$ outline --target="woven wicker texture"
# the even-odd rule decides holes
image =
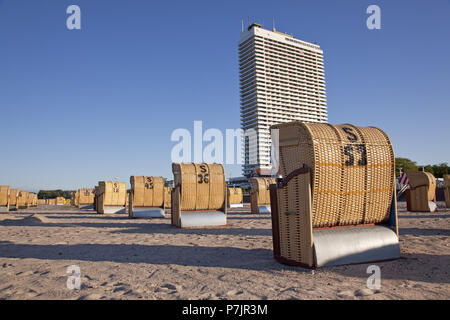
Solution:
[[[10,192],[9,202],[10,206],[16,206],[17,204],[17,198],[19,194],[20,190],[18,189],[11,189]]]
[[[89,205],[94,203],[94,194],[92,189],[80,189],[76,192],[75,199],[75,205]]]
[[[28,193],[28,206],[32,206],[33,204],[33,195],[32,193]]]
[[[311,182],[308,175],[301,175],[296,177],[284,188],[285,190],[278,192],[279,224],[280,246],[280,253],[282,257],[305,264],[311,267],[314,264],[312,229],[311,194]],[[293,215],[284,213],[294,212],[299,214]],[[303,190],[298,190],[301,185]],[[297,199],[294,201],[291,199]]]
[[[181,185],[180,210],[217,210],[224,207],[226,194],[225,175],[222,164],[190,163],[172,163],[172,169],[174,176],[174,186]]]
[[[450,175],[444,175],[443,178],[444,178],[445,186],[444,192],[446,207],[449,208],[450,208]]]
[[[131,176],[130,180],[132,191],[133,200],[132,201],[133,207],[163,207],[164,203],[164,178],[160,177],[142,176]]]
[[[10,186],[0,186],[0,206],[7,206],[9,202],[10,192]]]
[[[410,183],[410,189],[413,193],[414,189],[423,188],[427,190],[427,201],[431,201],[435,198],[436,186],[436,180],[434,176],[428,172],[414,171],[406,171],[407,176]]]
[[[26,191],[20,191],[17,200],[17,206],[22,207],[28,207],[28,192]]]
[[[314,227],[318,227],[375,223],[384,222],[388,220],[395,184],[395,168],[393,148],[387,135],[381,129],[370,127],[358,127],[351,125],[335,125],[316,123],[294,122],[272,126],[279,130],[280,142],[280,166],[283,177],[305,165],[312,170],[312,222]],[[298,198],[304,190],[298,190],[290,196],[286,195],[291,202],[298,203]]]
[[[236,187],[230,187],[226,189],[228,193],[227,194],[228,206],[229,208],[229,204],[233,203],[234,204],[239,204],[243,203],[243,195],[242,188]]]
[[[275,178],[259,177],[250,178],[251,192],[250,196],[251,210],[252,213],[259,213],[259,206],[270,205],[270,195],[269,186],[275,183],[276,179]]]
[[[407,193],[407,207],[409,211],[425,212],[429,212],[430,210],[428,202],[435,200],[436,186],[436,179],[431,173],[418,171],[406,171],[407,176],[410,183],[410,188]]]
[[[29,206],[35,206],[33,207],[37,206],[38,202],[37,194],[33,193],[29,193],[29,201],[28,199],[29,203],[28,202]]]
[[[79,191],[77,190],[74,195],[72,201],[72,205],[74,206],[78,206],[79,204]]]
[[[170,187],[164,187],[164,204],[165,208],[171,208],[171,198],[172,188]]]
[[[98,188],[99,195],[103,196],[102,202],[103,206],[126,206],[127,188],[126,183],[122,182],[110,182],[100,181]]]

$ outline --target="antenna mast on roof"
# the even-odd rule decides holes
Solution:
[[[273,31],[276,31],[275,24],[275,19],[273,16]]]
[[[244,23],[242,18],[242,33],[244,30]]]

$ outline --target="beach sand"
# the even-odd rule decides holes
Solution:
[[[315,271],[282,265],[273,259],[270,215],[251,215],[247,205],[242,209],[233,209],[228,216],[228,226],[224,228],[204,229],[178,229],[170,225],[170,219],[129,219],[124,215],[99,215],[91,211],[83,211],[67,206],[40,206],[15,213],[0,214],[0,299],[265,299],[450,299],[450,209],[443,208],[443,203],[439,203],[439,211],[434,213],[416,213],[406,212],[405,203],[399,202],[400,241],[402,258],[395,261],[376,263],[381,269],[381,289],[370,291],[367,287],[367,264],[323,268]],[[66,284],[68,277],[67,266],[78,265],[81,271],[81,289],[69,290]]]

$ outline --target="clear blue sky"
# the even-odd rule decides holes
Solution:
[[[129,175],[161,175],[172,179],[170,153],[175,143],[170,141],[171,132],[177,128],[193,129],[193,120],[203,120],[203,128],[239,128],[238,44],[242,18],[255,20],[270,28],[275,17],[277,29],[304,40],[318,43],[324,51],[329,122],[378,126],[386,131],[394,144],[396,156],[408,157],[421,164],[450,162],[450,4],[449,0],[419,1],[236,1],[114,1],[56,0],[50,1],[0,0],[0,183],[32,191],[42,189],[74,189],[117,177],[129,183]],[[81,7],[82,29],[70,31],[66,28],[66,9],[72,3]],[[381,30],[368,30],[366,26],[366,9],[372,3],[381,7]],[[239,166],[226,167],[228,177],[240,175]]]

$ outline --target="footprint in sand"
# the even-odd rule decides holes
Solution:
[[[236,289],[235,289],[228,291],[226,294],[226,295],[231,296],[235,296],[242,295],[244,292],[242,290]]]
[[[78,301],[79,300],[97,300],[104,299],[105,297],[104,295],[95,293],[93,294],[92,294],[84,296],[79,297]]]
[[[124,292],[128,291],[128,288],[124,286],[120,286],[115,288],[112,290],[112,292],[117,293],[117,292],[121,292],[126,293]]]
[[[350,290],[339,290],[341,291],[337,291],[337,296],[340,298],[347,299],[351,299],[355,297],[354,292]]]
[[[349,299],[357,297],[365,297],[370,296],[381,292],[378,290],[362,289],[360,289],[355,291],[349,290],[342,290],[337,292],[337,296],[340,298]]]
[[[370,296],[378,292],[368,289],[358,289],[360,290],[356,290],[354,294],[357,297],[361,297]]]

